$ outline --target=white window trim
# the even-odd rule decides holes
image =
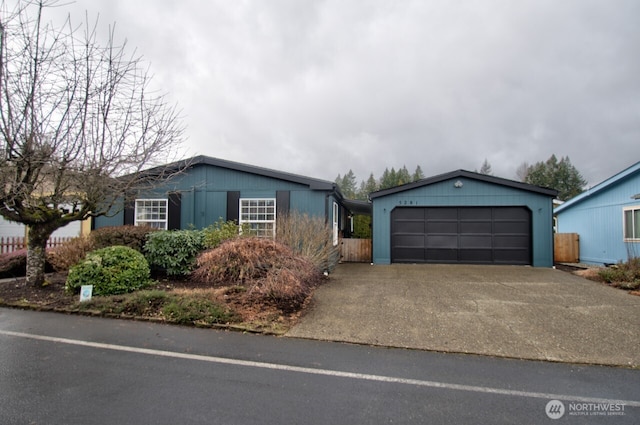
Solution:
[[[272,235],[270,236],[263,235],[262,237],[268,237],[275,238],[276,234],[276,223],[277,217],[276,198],[240,198],[239,203],[239,218],[240,232],[243,224],[262,223],[272,223]],[[247,220],[243,219],[243,201],[264,201],[273,202],[273,220]]]
[[[137,226],[146,225],[150,223],[163,223],[162,227],[151,226],[163,230],[167,230],[168,226],[168,199],[164,198],[141,198],[135,200],[134,223]],[[139,202],[160,202],[164,204],[164,219],[139,219]]]
[[[635,235],[638,231],[638,226],[640,226],[640,221],[636,221],[634,211],[640,211],[640,205],[636,205],[634,206],[624,207],[622,216],[623,226],[623,242],[640,242],[640,238],[634,238],[636,237],[628,238],[626,237],[627,233],[626,224],[626,213],[631,210],[632,224],[631,235]]]
[[[332,210],[333,214],[332,220],[333,242],[333,246],[337,246],[339,242],[339,208],[337,203],[333,201],[333,206]]]

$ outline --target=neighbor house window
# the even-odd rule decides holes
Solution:
[[[332,232],[333,230],[333,245],[337,247],[339,240],[339,209],[338,204],[334,202],[333,205]]]
[[[144,226],[144,225],[159,229],[167,230],[168,204],[168,199],[138,199],[135,203],[135,220],[134,224],[137,226]]]
[[[640,206],[625,208],[623,212],[624,221],[623,225],[624,229],[624,241],[640,241]]]
[[[276,199],[268,198],[266,199],[240,199],[240,212],[239,223],[241,226],[245,224],[249,225],[251,231],[259,237],[267,237],[271,238],[275,237],[276,207]]]

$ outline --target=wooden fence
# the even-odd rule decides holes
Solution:
[[[18,250],[26,248],[26,241],[25,237],[0,237],[0,254],[10,253]],[[48,240],[47,245],[47,249],[53,248],[62,244],[73,238],[74,237],[53,237]]]
[[[579,263],[579,235],[576,233],[556,233],[554,236],[554,262],[563,263]]]
[[[341,239],[340,254],[342,262],[372,262],[372,239],[355,239],[345,238]]]

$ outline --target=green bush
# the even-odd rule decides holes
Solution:
[[[232,322],[236,320],[234,315],[216,303],[207,299],[189,298],[176,298],[166,303],[162,309],[163,315],[169,320],[178,324],[203,324],[207,325]]]
[[[150,271],[148,263],[142,254],[131,248],[123,246],[113,246],[91,252],[79,263],[71,268],[68,275],[66,285],[67,291],[77,293],[83,285],[93,285],[93,295],[114,295],[133,291],[142,288],[150,283]]]
[[[177,230],[173,231],[162,231],[149,234],[147,241],[144,247],[144,252],[147,260],[152,268],[159,268],[165,271],[170,276],[188,275],[193,268],[196,258],[204,248],[204,235],[203,231],[197,230]]]
[[[235,238],[245,236],[250,236],[252,232],[248,224],[238,225],[234,220],[225,221],[220,217],[217,222],[203,230],[205,248],[209,249],[217,247],[224,241]]]
[[[147,226],[143,226],[125,225],[123,226],[115,226],[99,228],[90,233],[90,237],[93,243],[95,249],[99,249],[111,246],[126,246],[134,249],[141,253],[147,239],[147,235],[160,230]]]

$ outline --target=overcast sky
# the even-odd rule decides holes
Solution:
[[[546,160],[552,155],[567,156],[592,186],[640,160],[640,0],[490,0],[468,1],[430,0],[338,0],[316,1],[282,0],[229,1],[161,0],[81,0],[61,6],[55,13],[70,13],[74,22],[99,14],[104,34],[108,24],[116,23],[116,32],[149,61],[155,82],[182,111],[187,131],[182,156],[206,155],[329,180],[352,169],[359,182],[373,173],[377,179],[386,167],[415,169],[419,164],[427,177],[459,169],[479,170],[486,157],[495,175],[515,180],[518,165]]]

